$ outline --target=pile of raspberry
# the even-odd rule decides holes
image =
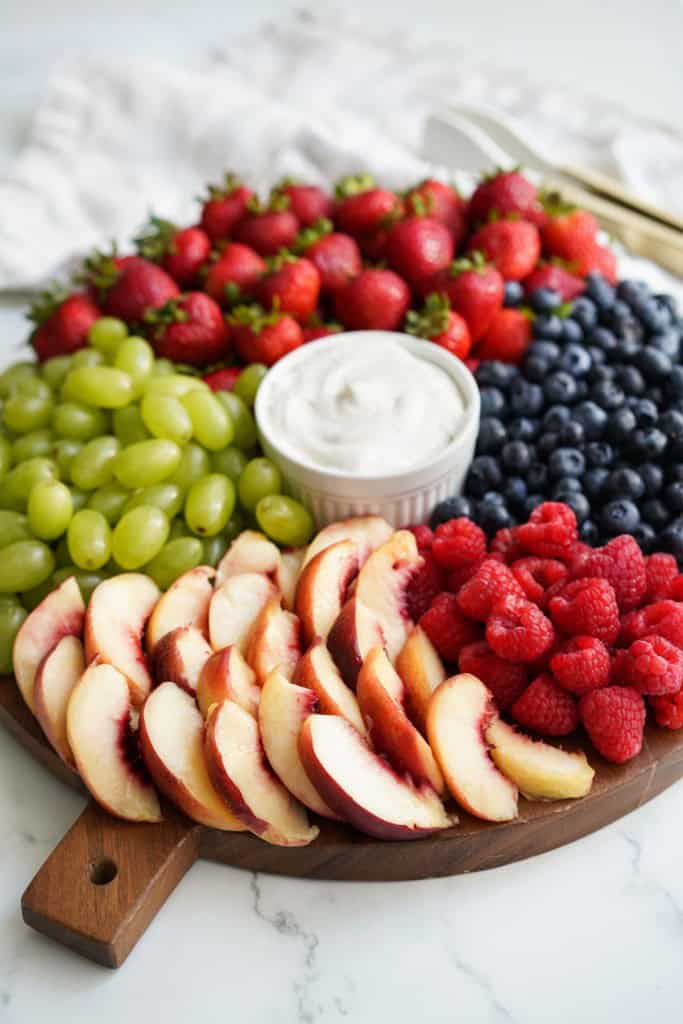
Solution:
[[[524,728],[546,737],[566,737],[582,726],[599,753],[610,762],[623,763],[640,753],[648,710],[658,724],[671,729],[683,728],[683,577],[672,554],[657,553],[645,557],[633,537],[621,534],[599,549],[580,542],[574,512],[564,503],[548,502],[537,506],[526,523],[497,532],[489,543],[483,530],[468,518],[454,518],[432,530],[425,525],[412,528],[425,561],[409,591],[410,609],[449,668],[474,674],[488,685],[500,710]]]

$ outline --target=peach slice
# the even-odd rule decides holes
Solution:
[[[255,623],[264,607],[271,598],[277,596],[277,589],[270,579],[262,573],[245,573],[235,576],[231,576],[214,592],[209,608],[209,635],[212,648],[216,651],[235,644],[244,655]]]
[[[64,762],[75,768],[75,762],[67,739],[67,708],[72,691],[86,668],[82,642],[77,636],[65,635],[56,646],[43,660],[36,675],[33,696],[36,717],[48,740]]]
[[[164,635],[154,649],[153,660],[154,675],[157,683],[171,681],[185,690],[193,697],[196,693],[201,671],[213,652],[202,632],[194,626],[181,626]]]
[[[390,538],[394,531],[390,524],[379,515],[353,517],[333,523],[321,530],[311,542],[306,552],[303,564],[303,568],[320,552],[331,545],[341,541],[349,540],[353,542],[357,553],[359,565],[363,565],[371,553]]]
[[[446,789],[443,778],[429,745],[407,716],[405,709],[405,688],[382,647],[377,645],[368,655],[358,676],[356,694],[359,705],[369,730],[371,741],[376,750],[384,754],[395,769],[401,774],[407,773],[418,786],[429,785],[440,795],[444,795]]]
[[[254,671],[257,684],[262,687],[271,671],[278,666],[287,679],[291,679],[301,655],[300,634],[300,623],[296,615],[282,609],[280,594],[270,598],[262,610],[251,632],[246,657],[247,662]]]
[[[367,736],[367,730],[355,695],[344,682],[324,642],[319,641],[308,649],[299,662],[295,672],[294,680],[298,685],[314,691],[317,697],[320,711],[325,714],[339,715],[349,721],[363,736]]]
[[[301,846],[309,844],[319,833],[318,828],[309,824],[305,809],[294,798],[268,766],[264,756],[257,722],[249,713],[229,699],[212,708],[207,724],[205,746],[208,766],[214,784],[230,805],[234,813],[250,831],[274,845]]]
[[[264,684],[258,709],[258,721],[262,743],[270,766],[288,790],[308,809],[322,816],[334,819],[338,817],[324,802],[307,776],[298,751],[298,738],[302,724],[316,708],[317,699],[314,691],[291,683],[276,669],[269,674]]]
[[[184,626],[192,626],[206,633],[208,626],[208,611],[213,589],[212,581],[215,575],[214,569],[208,566],[198,566],[179,577],[160,598],[149,620],[146,633],[146,649],[151,653],[163,637],[174,629]]]
[[[583,797],[590,791],[595,773],[583,752],[571,753],[539,740],[533,740],[496,717],[492,720],[485,733],[486,740],[490,747],[490,755],[500,771],[515,783],[523,795],[532,800],[559,800]]]
[[[426,733],[426,719],[429,702],[434,691],[446,679],[446,671],[439,655],[425,632],[420,626],[416,626],[408,637],[396,660],[396,669],[405,687],[406,705],[409,716],[424,735]]]
[[[18,687],[28,707],[34,711],[33,689],[39,665],[65,635],[81,636],[85,617],[85,606],[75,577],[69,577],[43,599],[23,622],[15,639],[13,651],[13,668]]]
[[[67,711],[67,739],[80,775],[94,798],[110,813],[125,820],[141,822],[159,822],[162,816],[157,795],[139,760],[135,733],[132,727],[132,708],[127,677],[111,664],[95,661],[85,671],[71,693]]]
[[[225,831],[242,831],[244,826],[234,815],[211,783],[203,751],[204,723],[200,712],[191,696],[171,681],[164,683],[152,692],[143,707],[140,717],[140,746],[145,764],[158,788],[191,819],[209,827]]]
[[[295,609],[301,621],[305,640],[310,643],[319,638],[325,641],[344,604],[350,583],[358,571],[358,555],[353,541],[347,540],[335,543],[322,550],[307,563],[300,576],[296,591]]]
[[[257,531],[245,530],[236,537],[219,563],[216,572],[216,587],[222,586],[229,577],[246,573],[261,573],[272,578],[280,567],[281,555],[279,548],[263,534]]]
[[[231,699],[255,717],[261,694],[260,688],[255,684],[255,675],[236,646],[231,646],[212,654],[202,668],[197,689],[197,700],[202,714],[207,717],[211,706],[226,699]]]
[[[305,554],[305,549],[301,548],[282,550],[279,563],[274,573],[274,582],[282,594],[284,606],[289,611],[295,611],[295,598],[297,585]]]
[[[159,598],[159,589],[152,579],[140,573],[124,573],[103,581],[93,591],[86,613],[85,622],[85,656],[88,663],[96,657],[112,665],[128,678],[133,705],[142,704],[152,687],[152,680],[143,651],[142,640],[144,628]]]
[[[299,750],[306,772],[323,799],[344,819],[366,834],[382,840],[418,839],[448,827],[457,820],[448,815],[439,797],[428,787],[418,788],[407,779],[400,778],[349,723],[340,717],[314,714],[308,717],[302,726],[299,738]]]
[[[435,692],[430,703],[427,716],[427,732],[429,741],[453,797],[470,813],[485,820],[498,822],[512,820],[518,816],[518,787],[497,769],[486,746],[485,733],[496,713],[490,692],[478,678],[469,674],[459,674],[444,681]]]

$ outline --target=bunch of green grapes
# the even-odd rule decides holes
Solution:
[[[314,526],[304,506],[282,493],[283,483],[279,468],[260,454],[252,407],[266,368],[255,363],[242,371],[232,391],[213,392],[203,380],[171,362],[157,357],[146,339],[130,335],[123,321],[103,316],[90,329],[90,346],[68,356],[55,357],[41,364],[24,362],[9,367],[0,377],[0,672],[11,671],[11,644],[25,614],[65,577],[75,575],[86,600],[99,581],[120,571],[146,571],[164,590],[180,575],[199,564],[217,564],[231,540],[248,525],[256,525],[280,545],[299,546],[308,542]]]

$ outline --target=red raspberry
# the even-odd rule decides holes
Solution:
[[[675,558],[672,554],[656,553],[645,559],[647,586],[645,599],[648,604],[670,597],[671,584],[678,575],[678,566]]]
[[[584,575],[583,568],[594,549],[587,545],[582,543],[578,543],[573,546],[569,555],[565,560],[569,573],[571,579],[579,578]]]
[[[613,652],[610,662],[610,685],[622,686],[626,685],[625,678],[625,666],[628,659],[628,651],[623,649],[619,649]]]
[[[429,610],[421,616],[419,623],[443,659],[456,664],[462,647],[481,640],[481,631],[479,626],[465,617],[458,607],[454,594],[442,593],[435,598]]]
[[[559,687],[550,675],[543,673],[534,679],[510,709],[514,720],[524,727],[546,736],[564,736],[574,731],[580,722],[576,700],[572,696]]]
[[[630,535],[621,535],[611,540],[606,546],[591,553],[585,560],[579,574],[575,571],[574,576],[589,577],[600,577],[608,580],[614,590],[619,608],[621,612],[628,612],[639,606],[645,595],[647,588],[647,580],[645,560],[636,541]]]
[[[683,574],[677,574],[670,582],[668,594],[666,596],[671,599],[677,601],[683,601]]]
[[[430,527],[425,524],[418,524],[406,528],[415,536],[418,549],[422,554],[431,549],[434,537],[433,532]]]
[[[560,686],[578,696],[609,684],[611,664],[609,652],[600,639],[588,636],[577,636],[568,641],[550,660],[550,670]]]
[[[506,661],[494,653],[486,642],[467,645],[461,650],[458,662],[460,672],[470,673],[482,680],[492,693],[497,706],[502,711],[506,711],[517,699],[529,683],[525,666]]]
[[[487,544],[486,535],[482,529],[473,522],[465,517],[460,517],[441,524],[437,527],[432,547],[433,555],[441,565],[448,569],[454,569],[466,564],[479,561],[486,556]]]
[[[451,571],[448,576],[447,589],[452,593],[457,594],[463,585],[471,579],[475,574],[484,560],[483,559],[478,562],[469,563]]]
[[[623,659],[623,670],[626,683],[640,693],[656,696],[677,692],[683,685],[683,651],[661,636],[651,636],[637,640],[629,647],[627,657]]]
[[[517,662],[533,662],[552,648],[555,637],[553,626],[549,619],[532,603],[515,595],[509,594],[496,602],[486,625],[486,639],[493,651],[505,660]]]
[[[526,594],[527,598],[543,608],[546,603],[546,593],[548,588],[556,584],[566,582],[568,575],[568,570],[562,562],[554,559],[546,559],[530,556],[516,560],[510,567],[513,574]]]
[[[517,528],[519,540],[527,552],[543,557],[564,559],[569,556],[573,547],[577,541],[577,527],[575,514],[566,504],[555,502],[545,502],[535,508],[531,514],[529,521]]]
[[[490,557],[498,559],[508,564],[524,556],[525,552],[519,540],[517,527],[500,529],[494,536],[490,544],[489,553]]]
[[[524,592],[508,567],[500,562],[489,558],[482,561],[474,576],[459,589],[457,599],[461,610],[470,617],[485,622],[488,618],[496,601],[507,595],[513,595],[519,598],[524,598]]]
[[[683,688],[676,693],[659,696],[651,697],[649,702],[654,712],[657,724],[664,727],[672,729],[678,729],[683,727]]]
[[[442,567],[437,563],[429,550],[422,550],[423,564],[411,577],[406,594],[407,609],[412,620],[417,621],[430,607],[434,598],[445,590],[446,574]]]
[[[683,604],[667,599],[648,606],[643,609],[629,613],[622,618],[619,640],[620,646],[629,647],[634,641],[649,635],[656,635],[664,637],[676,646],[683,649]]]
[[[600,754],[609,761],[620,764],[636,756],[641,751],[646,713],[645,704],[642,696],[628,687],[609,686],[584,695],[579,701],[579,712],[581,720],[593,744]]]
[[[613,588],[605,579],[588,577],[570,582],[563,587],[560,593],[549,599],[548,606],[552,620],[561,631],[570,635],[583,635],[594,636],[608,644],[614,643],[619,633],[619,612]]]

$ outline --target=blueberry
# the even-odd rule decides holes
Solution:
[[[635,527],[632,532],[634,538],[646,555],[655,550],[657,546],[657,536],[655,530],[648,524],[641,521]]]
[[[642,349],[642,344],[639,339],[632,337],[618,338],[617,345],[612,354],[613,361],[623,364],[629,364],[634,361]]]
[[[605,468],[596,467],[588,470],[582,480],[584,492],[591,501],[596,501],[600,499],[604,492],[609,475],[609,470]]]
[[[503,480],[503,475],[497,460],[489,455],[481,455],[475,457],[472,462],[468,474],[466,484],[468,493],[480,499],[488,491],[497,489]]]
[[[505,504],[505,499],[502,493],[496,490],[487,491],[482,497],[480,503],[484,502],[501,504]]]
[[[632,435],[631,444],[632,449],[638,459],[647,460],[658,458],[662,455],[667,445],[667,439],[665,434],[661,431],[654,427],[638,428]]]
[[[605,310],[610,308],[614,304],[616,296],[614,289],[600,273],[596,272],[590,272],[586,278],[586,289],[585,294],[592,299],[600,311]]]
[[[537,506],[541,504],[546,500],[543,494],[537,493],[529,495],[525,501],[522,509],[524,517],[528,518]]]
[[[503,495],[508,505],[515,507],[521,506],[527,497],[528,493],[528,489],[526,481],[522,477],[512,476],[504,483],[503,490]]]
[[[571,412],[566,406],[560,405],[553,405],[546,410],[542,421],[544,428],[550,431],[556,431],[562,426],[571,420]]]
[[[651,497],[656,496],[662,488],[664,476],[662,468],[656,464],[647,462],[637,466],[637,471],[643,483],[646,496]]]
[[[570,404],[576,399],[577,393],[577,383],[574,377],[567,372],[561,370],[550,374],[543,385],[543,393],[548,403],[563,403]]]
[[[543,463],[537,462],[530,466],[525,476],[529,491],[535,491],[542,492],[545,488],[547,484],[548,474],[547,467]]]
[[[429,524],[433,530],[442,523],[454,518],[465,517],[471,517],[474,510],[473,504],[468,498],[463,495],[455,495],[438,503],[433,510],[430,517]]]
[[[537,384],[531,383],[520,378],[511,385],[510,392],[510,403],[512,411],[519,415],[536,416],[542,409],[544,404],[542,388]]]
[[[489,416],[498,416],[504,412],[506,408],[506,400],[501,390],[496,387],[488,387],[480,388],[481,415],[484,417]]]
[[[550,454],[558,448],[559,444],[558,433],[551,431],[547,431],[539,437],[536,448],[539,458],[547,459]]]
[[[592,400],[603,410],[610,411],[618,408],[624,404],[625,399],[625,395],[622,389],[615,383],[611,380],[603,380],[597,382],[591,387],[590,394]]]
[[[645,521],[657,530],[661,531],[669,523],[671,516],[669,511],[662,501],[656,498],[651,498],[643,503],[641,509],[641,516]]]
[[[515,307],[521,304],[524,298],[524,290],[522,285],[517,281],[505,281],[504,299],[503,303],[505,307]]]
[[[674,554],[679,563],[679,568],[683,560],[683,523],[676,521],[663,532],[661,536],[662,546],[664,550]]]
[[[651,336],[649,340],[649,346],[659,350],[666,354],[674,363],[678,361],[680,356],[681,341],[679,332],[676,328],[670,327]]]
[[[567,343],[579,343],[583,341],[584,336],[584,332],[580,323],[570,317],[567,317],[562,320],[563,328],[562,340]]]
[[[613,381],[616,373],[614,367],[608,364],[593,365],[586,378],[587,381],[591,384],[608,381]]]
[[[654,426],[659,418],[659,413],[656,405],[650,399],[644,398],[638,401],[634,406],[634,410],[637,420],[638,426],[644,428]]]
[[[507,435],[510,440],[518,440],[528,442],[533,441],[538,433],[539,423],[537,419],[533,419],[526,417],[520,417],[513,420],[508,424],[507,431]]]
[[[659,408],[664,402],[664,393],[662,387],[658,386],[649,386],[646,391],[643,397],[648,399],[654,403]]]
[[[683,413],[674,409],[669,409],[661,415],[657,425],[659,429],[663,431],[670,440],[677,442],[683,440]]]
[[[557,448],[550,456],[548,462],[548,470],[551,477],[558,478],[565,476],[580,476],[584,473],[586,466],[586,461],[584,455],[577,448]]]
[[[504,425],[500,419],[491,416],[481,419],[480,423],[476,449],[478,454],[488,454],[497,452],[503,446],[507,437],[507,433]]]
[[[519,371],[517,367],[511,364],[495,360],[482,362],[477,369],[476,374],[476,378],[480,387],[493,387],[505,391],[514,378],[519,375]]]
[[[669,309],[673,323],[678,317],[678,305],[676,299],[672,295],[664,293],[659,293],[654,296],[658,301]]]
[[[532,308],[536,313],[550,313],[562,304],[562,297],[555,289],[541,287],[534,290],[529,296],[529,301]]]
[[[668,394],[675,399],[683,399],[683,366],[674,366],[665,385]]]
[[[637,368],[632,366],[618,366],[615,371],[615,381],[623,390],[628,395],[641,396],[645,390],[645,382],[643,376]],[[683,374],[681,374],[681,395],[683,398]]]
[[[637,502],[645,493],[645,485],[639,473],[631,467],[622,467],[611,472],[606,482],[605,490],[612,497],[623,497]]]
[[[679,464],[675,464],[668,467],[668,480],[674,482],[683,481],[683,465]]]
[[[673,364],[670,357],[664,352],[659,349],[648,346],[642,349],[636,360],[636,364],[642,373],[646,381],[655,383],[661,381],[670,376]]]
[[[664,491],[664,500],[667,506],[673,513],[678,514],[683,513],[683,482],[675,482],[668,484]]]
[[[595,523],[590,519],[586,519],[581,524],[579,528],[579,536],[581,541],[585,543],[593,546],[597,544],[600,537],[599,530]]]
[[[589,467],[606,468],[611,466],[614,461],[614,450],[611,445],[605,442],[591,442],[585,446],[585,453],[586,461]]]
[[[522,441],[510,441],[503,446],[500,458],[503,466],[509,473],[517,475],[526,472],[532,461],[532,453],[526,443]]]
[[[591,345],[587,345],[586,350],[590,357],[593,366],[605,365],[607,362],[607,355],[601,348]]]
[[[570,374],[576,378],[584,376],[591,369],[592,361],[585,347],[579,344],[572,343],[567,344],[560,357],[559,364],[560,369]],[[574,323],[570,319],[566,323]]]
[[[544,382],[551,368],[551,364],[543,357],[532,353],[527,355],[524,364],[524,374],[527,380],[538,383]]]
[[[623,279],[617,286],[616,292],[619,298],[630,306],[633,301],[638,302],[644,294],[649,294],[649,290],[646,284],[641,281],[630,279]]]
[[[588,338],[588,342],[590,345],[600,349],[607,355],[613,352],[617,346],[617,339],[614,333],[610,330],[604,327],[598,327],[592,331]]]
[[[504,502],[483,500],[479,504],[477,511],[477,519],[479,524],[486,533],[490,535],[495,534],[498,530],[506,528],[513,524],[512,517]]]
[[[534,319],[532,325],[532,331],[533,337],[540,339],[557,341],[563,337],[563,324],[561,318],[549,313],[538,313]]]
[[[575,407],[572,414],[574,419],[581,423],[585,432],[585,436],[587,440],[600,440],[605,429],[607,421],[607,413],[593,401],[585,401]]]
[[[562,477],[556,481],[552,489],[553,498],[556,498],[558,493],[574,493],[582,491],[582,483],[577,477]]]
[[[637,423],[635,414],[632,409],[623,406],[609,413],[605,433],[606,437],[613,443],[620,443],[628,440],[632,433],[636,428]]]
[[[645,297],[640,297],[631,303],[631,308],[648,332],[653,333],[663,330],[670,325],[672,321],[671,312],[667,305],[660,302],[654,295]]]
[[[600,523],[607,533],[615,535],[632,532],[640,520],[639,510],[635,503],[625,498],[611,499],[600,512]]]
[[[584,331],[589,331],[597,324],[597,308],[594,302],[587,296],[581,296],[573,301],[570,317],[578,322]]]
[[[585,436],[585,432],[581,423],[573,420],[563,425],[558,429],[558,442],[560,446],[567,447],[578,446],[582,444]]]
[[[581,523],[589,517],[591,510],[590,505],[585,495],[579,492],[572,492],[565,495],[563,499],[564,503],[570,507],[574,512],[578,523]]]
[[[561,349],[554,341],[544,340],[538,340],[532,342],[528,350],[528,355],[541,357],[550,365],[554,365],[559,361],[561,354]]]

